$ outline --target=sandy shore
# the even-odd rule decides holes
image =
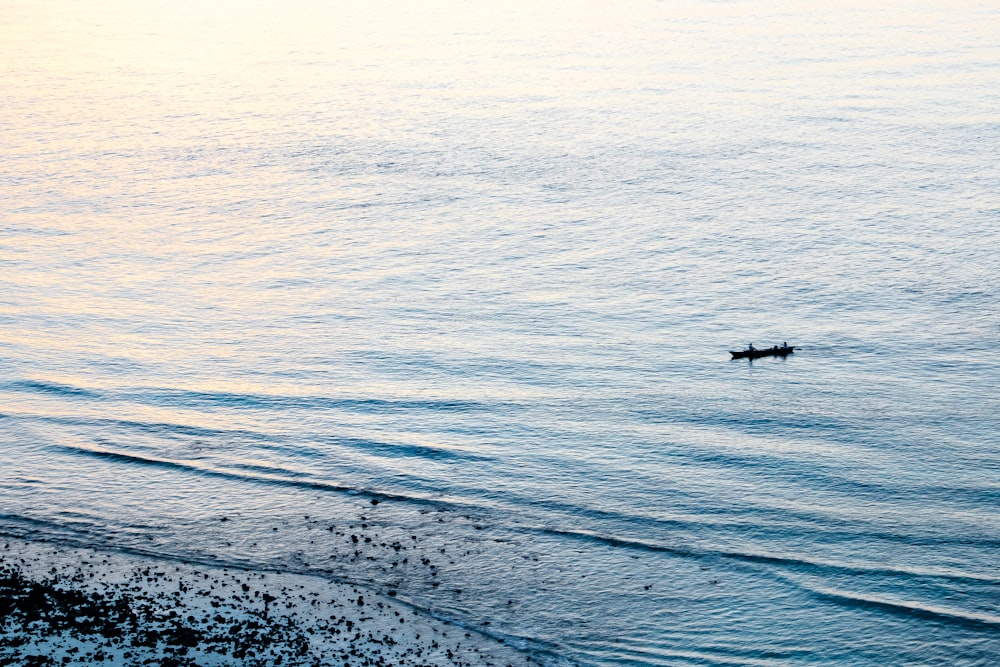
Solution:
[[[146,665],[181,666],[252,665],[439,666],[514,666],[534,664],[531,658],[497,640],[418,612],[388,595],[380,595],[356,586],[300,575],[268,573],[195,565],[0,537],[0,665]]]

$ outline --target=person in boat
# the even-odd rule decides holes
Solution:
[[[787,349],[787,342],[785,341],[783,341],[782,347],[783,349]]]
[[[753,352],[755,351],[752,343],[749,343],[748,346],[748,350],[749,352]]]

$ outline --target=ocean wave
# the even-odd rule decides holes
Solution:
[[[717,549],[702,545],[670,545],[646,541],[635,538],[615,536],[579,529],[566,529],[548,526],[520,526],[521,531],[602,543],[610,546],[652,552],[659,552],[694,558],[718,558],[754,564],[772,565],[780,568],[852,575],[873,575],[924,579],[929,578],[1000,585],[1000,579],[973,573],[924,568],[903,568],[856,564],[850,564],[808,559],[792,556],[785,556]]]
[[[1000,616],[983,613],[978,613],[935,605],[930,605],[909,601],[897,600],[875,595],[865,595],[857,593],[800,584],[803,589],[807,590],[817,597],[848,607],[871,608],[902,615],[981,628],[1000,629]]]
[[[401,494],[357,487],[350,485],[304,478],[305,473],[275,467],[268,473],[258,466],[233,465],[240,471],[215,467],[188,460],[176,460],[79,445],[57,444],[48,447],[66,453],[128,464],[148,466],[180,471],[201,476],[227,479],[240,482],[350,494],[381,501],[388,500],[426,504],[436,508],[460,510],[477,509],[473,506],[421,496]]]
[[[199,426],[174,422],[142,421],[112,418],[96,418],[55,415],[49,415],[41,416],[31,415],[32,419],[56,424],[78,426],[109,426],[132,430],[143,433],[161,436],[185,436],[206,438],[225,437],[266,442],[274,441],[276,436],[264,432],[244,429],[230,429]]]
[[[309,446],[310,442],[355,450],[365,454],[387,458],[420,458],[437,461],[488,461],[494,458],[466,450],[426,444],[399,443],[339,435],[303,435],[297,437],[293,446],[287,437],[257,430],[216,428],[169,422],[143,421],[123,419],[33,415],[29,418],[50,423],[77,426],[110,426],[136,432],[163,437],[182,437],[235,439],[254,442],[259,446],[293,453],[298,457],[309,456],[322,457],[330,454]],[[0,414],[0,418],[13,418],[16,416]]]
[[[497,404],[487,404],[477,401],[442,398],[438,399],[351,397],[339,397],[308,395],[289,395],[161,388],[145,388],[101,391],[57,382],[27,379],[0,384],[0,389],[100,400],[119,400],[143,404],[184,408],[217,407],[240,409],[286,410],[339,410],[375,414],[386,414],[419,411],[463,413],[489,411],[497,409]]]
[[[138,402],[179,407],[215,406],[239,409],[296,410],[342,410],[355,412],[380,414],[416,411],[449,412],[473,412],[489,410],[495,407],[474,401],[450,399],[398,399],[359,397],[336,397],[309,395],[290,395],[152,388],[121,392],[121,398]]]
[[[11,391],[17,391],[46,394],[64,397],[75,397],[95,399],[102,397],[99,393],[92,390],[56,382],[36,380],[17,380],[0,385],[1,388]]]
[[[405,444],[342,436],[325,436],[315,439],[326,444],[356,449],[365,453],[390,458],[416,457],[440,461],[456,460],[471,461],[492,461],[492,457],[485,456],[466,451],[426,445]]]

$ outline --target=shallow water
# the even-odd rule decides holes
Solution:
[[[0,165],[0,531],[45,540],[329,577],[392,590],[422,609],[494,633],[550,662],[594,665],[987,664],[999,651],[1000,366],[992,352],[1000,326],[998,106],[1000,10],[975,2],[947,8],[841,2],[820,10],[783,2],[468,3],[425,3],[116,3],[2,3]],[[730,362],[728,350],[787,342],[799,347],[788,358]]]

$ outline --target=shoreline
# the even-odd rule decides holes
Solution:
[[[385,595],[357,586],[308,575],[253,571],[188,563],[0,536],[0,663],[18,665],[161,665],[168,667],[248,665],[366,665],[500,667],[540,664],[531,657],[497,639],[432,616]]]

